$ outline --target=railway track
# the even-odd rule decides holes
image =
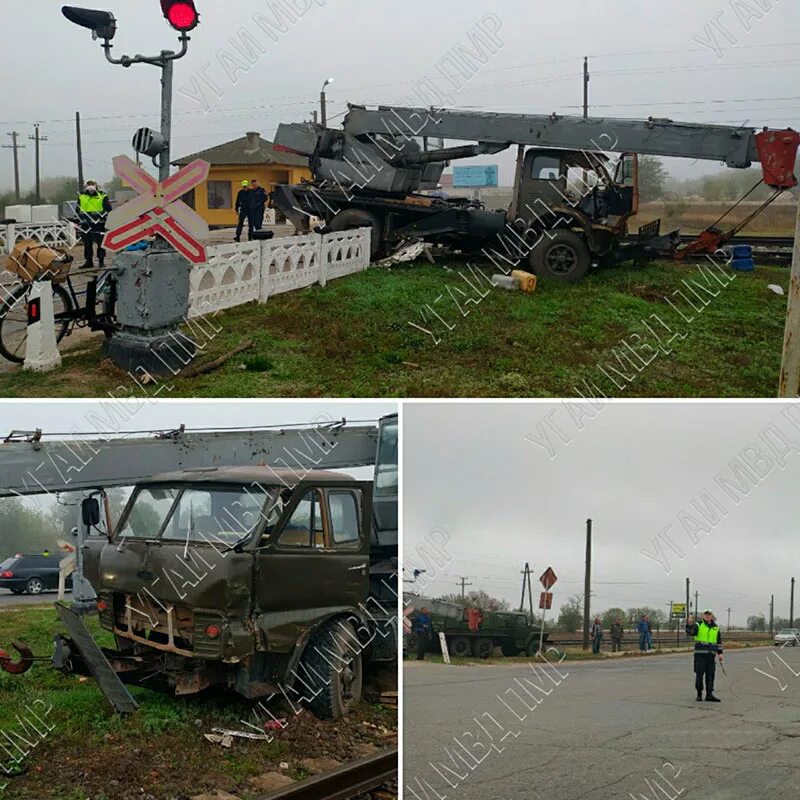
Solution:
[[[351,800],[372,791],[397,778],[398,772],[398,747],[385,752],[359,760],[330,772],[307,779],[265,795],[259,796],[257,800]]]

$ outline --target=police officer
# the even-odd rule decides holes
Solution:
[[[241,185],[242,187],[238,193],[235,204],[235,209],[238,214],[238,223],[235,236],[235,241],[240,242],[245,221],[248,221],[248,235],[252,236],[253,228],[251,213],[250,196],[251,195],[249,181],[244,180]]]
[[[84,241],[85,268],[93,268],[93,245],[97,244],[97,257],[100,268],[104,268],[105,251],[102,245],[105,232],[107,215],[112,211],[111,202],[107,195],[99,189],[96,181],[90,179],[86,184],[84,191],[79,194],[77,212]]]
[[[269,198],[268,194],[264,188],[260,186],[258,180],[254,178],[250,183],[250,226],[257,231],[261,230],[263,225],[265,214],[266,204]]]
[[[432,630],[431,618],[427,607],[423,607],[414,622],[414,632],[416,636],[417,652],[417,660],[424,660],[425,655],[430,641]]]
[[[714,696],[715,660],[716,654],[721,664],[723,657],[721,633],[711,610],[704,610],[703,618],[699,623],[695,623],[693,615],[688,617],[686,628],[687,635],[695,637],[694,662],[694,669],[696,677],[695,687],[697,692],[696,701],[702,701],[703,681],[705,675],[706,701],[715,702],[721,701]]]

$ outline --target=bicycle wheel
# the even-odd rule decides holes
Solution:
[[[27,300],[33,284],[28,282],[17,287],[7,295],[0,308],[0,354],[9,361],[20,364],[25,361],[27,338]],[[59,284],[52,284],[57,343],[61,341],[68,331],[70,322],[66,315],[73,310],[72,300],[67,291]]]

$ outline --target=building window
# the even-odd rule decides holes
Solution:
[[[231,183],[228,181],[208,181],[208,209],[232,209],[232,196]]]

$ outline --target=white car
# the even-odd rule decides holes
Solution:
[[[787,645],[796,646],[800,643],[800,628],[785,628],[776,633],[774,639],[775,646],[783,646]]]

